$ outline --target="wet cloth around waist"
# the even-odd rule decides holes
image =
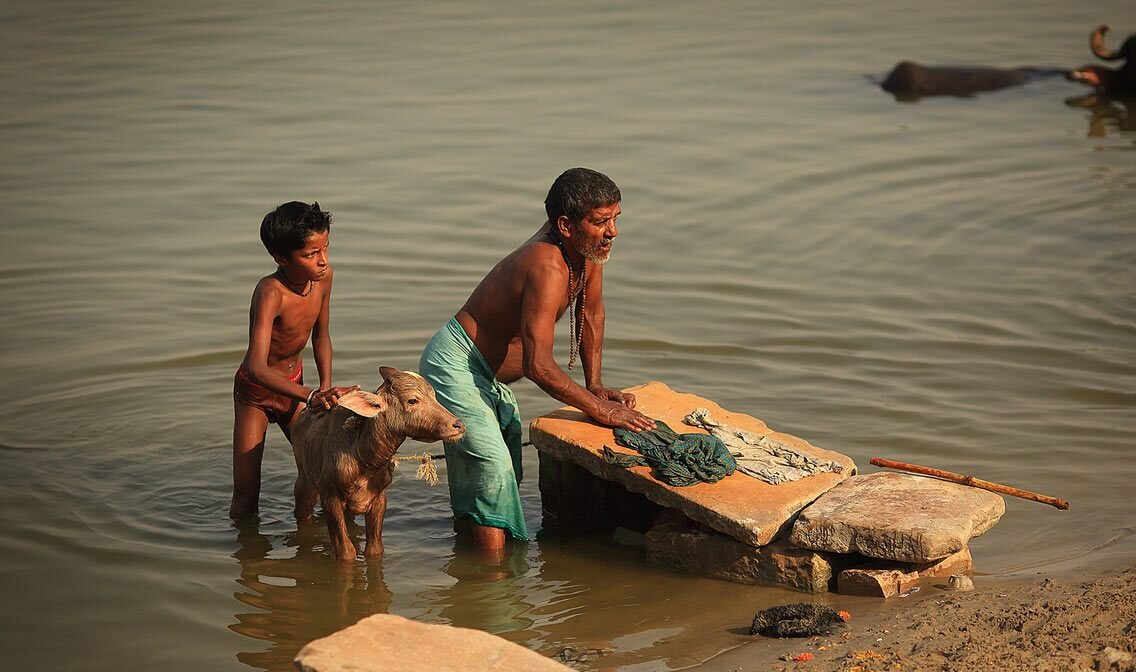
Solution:
[[[447,480],[455,519],[470,518],[478,524],[505,529],[514,539],[527,540],[528,536],[518,485],[523,475],[521,460],[521,420],[515,396],[510,388],[495,378],[488,364],[456,319],[451,318],[429,341],[420,358],[420,372],[434,388],[439,402],[466,423],[466,434],[460,441],[443,443],[447,459]]]
[[[300,402],[286,395],[277,393],[254,382],[250,371],[242,364],[235,373],[234,379],[233,398],[236,403],[256,408],[262,411],[271,423],[289,422]],[[302,364],[288,377],[289,381],[303,385],[303,368]]]

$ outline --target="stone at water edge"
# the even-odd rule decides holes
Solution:
[[[948,582],[948,590],[964,592],[974,590],[973,580],[968,576],[964,574],[954,574],[949,577]]]
[[[302,648],[294,660],[295,667],[302,672],[515,672],[521,670],[536,672],[567,672],[572,669],[523,647],[482,631],[443,625],[425,624],[394,615],[381,614],[368,617],[345,629],[326,637],[312,641]]]
[[[853,556],[838,555],[791,547],[784,539],[759,548],[738,541],[726,535],[695,525],[678,511],[665,509],[645,536],[648,564],[722,579],[741,584],[782,586],[810,593],[828,593],[835,572],[853,561]]]
[[[973,567],[969,548],[965,548],[938,561],[927,563],[903,563],[892,561],[876,560],[841,571],[837,580],[837,592],[847,595],[855,595],[886,598],[907,593],[924,579],[971,571]]]
[[[790,542],[799,547],[839,553],[859,553],[869,557],[915,563],[934,561],[952,554],[967,546],[969,540],[989,530],[1006,511],[1003,497],[991,492],[927,477],[887,472],[878,472],[873,474],[853,476],[824,494],[801,512],[793,527]]]

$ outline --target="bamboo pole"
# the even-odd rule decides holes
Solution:
[[[934,477],[960,484],[983,489],[1050,505],[1062,510],[1067,510],[1069,506],[1069,501],[979,479],[969,475],[963,475],[928,467],[894,461],[882,458],[873,457],[869,460],[872,465],[920,474]]]

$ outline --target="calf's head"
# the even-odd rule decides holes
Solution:
[[[364,418],[372,418],[383,425],[385,431],[396,436],[412,438],[424,442],[461,440],[465,433],[464,423],[446,409],[437,401],[433,388],[418,374],[383,366],[378,369],[385,382],[373,392],[356,391],[339,398],[339,405]]]

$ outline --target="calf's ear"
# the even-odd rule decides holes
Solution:
[[[369,418],[374,416],[385,410],[385,404],[378,395],[359,390],[351,392],[340,397],[338,401],[339,405],[347,409],[358,416]]]
[[[386,366],[381,366],[377,369],[380,375],[384,381],[389,382],[392,376],[393,376],[401,372],[397,368]]]

